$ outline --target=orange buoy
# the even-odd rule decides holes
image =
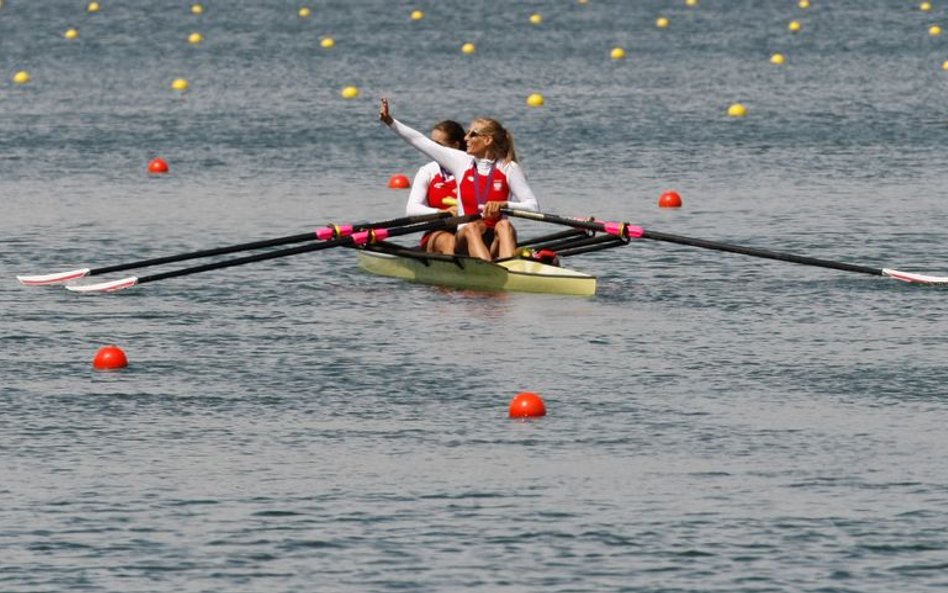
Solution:
[[[167,162],[161,158],[154,158],[149,162],[148,166],[148,170],[150,173],[161,174],[167,173],[169,169]]]
[[[509,414],[509,418],[528,418],[546,416],[546,411],[545,403],[538,394],[531,392],[521,392],[516,395],[510,403]]]
[[[127,367],[128,363],[127,357],[124,351],[116,345],[108,345],[99,349],[94,358],[93,363],[94,370],[116,370],[122,368]]]
[[[676,191],[666,191],[660,196],[658,206],[664,208],[680,208],[683,204],[681,196]]]
[[[407,176],[400,174],[394,174],[390,179],[388,184],[389,188],[396,189],[410,189],[411,183]]]

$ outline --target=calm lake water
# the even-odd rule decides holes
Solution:
[[[385,187],[392,173],[410,174],[426,161],[376,121],[378,97],[389,96],[395,116],[421,130],[444,118],[497,117],[514,132],[523,165],[545,212],[634,222],[648,229],[877,267],[948,276],[948,34],[928,35],[931,24],[948,28],[946,6],[891,0],[814,0],[807,10],[788,0],[623,1],[435,2],[205,2],[203,15],[191,14],[190,3],[103,2],[94,15],[80,2],[7,0],[0,9],[0,588],[11,593],[78,591],[150,592],[449,591],[518,592],[919,592],[948,590],[948,293],[945,289],[649,241],[568,260],[568,266],[600,276],[596,298],[458,292],[365,275],[347,250],[331,250],[147,284],[112,296],[19,286],[14,275],[98,266],[302,232],[326,223],[389,219],[401,215],[407,193]],[[534,422],[509,421],[506,406],[523,389],[542,394],[550,413]],[[131,366],[115,374],[92,371],[92,355],[109,342],[125,348]],[[657,198],[670,188],[683,195],[682,210],[658,209]],[[169,161],[169,175],[148,176],[145,164],[156,155]],[[518,222],[522,234],[550,232],[538,223]],[[746,118],[726,117],[735,101],[747,106]],[[545,107],[527,107],[530,93],[543,93]],[[169,88],[181,76],[191,83],[183,95]],[[21,69],[33,75],[27,86],[11,82]],[[362,92],[354,101],[339,97],[352,84]],[[610,60],[613,47],[626,49],[625,60]]]

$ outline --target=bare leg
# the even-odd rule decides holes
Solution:
[[[491,246],[491,254],[496,258],[503,259],[513,257],[516,252],[516,231],[513,225],[506,219],[499,220],[494,228],[495,236]]]
[[[483,234],[486,228],[482,221],[475,221],[464,226],[458,233],[457,247],[461,250],[466,249],[468,255],[491,262],[490,253],[483,240]]]
[[[431,234],[426,244],[426,251],[429,253],[435,253],[453,255],[455,251],[457,239],[453,233],[446,231],[436,231]]]

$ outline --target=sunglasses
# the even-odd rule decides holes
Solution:
[[[479,132],[475,130],[469,130],[465,133],[465,137],[470,137],[472,138],[482,136],[486,136],[486,134]]]

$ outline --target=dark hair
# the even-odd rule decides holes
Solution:
[[[457,144],[459,149],[463,151],[466,150],[465,131],[463,126],[459,123],[453,120],[445,120],[438,123],[433,126],[432,130],[437,130],[446,134],[450,142]]]

